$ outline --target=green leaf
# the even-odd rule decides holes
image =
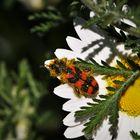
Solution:
[[[43,33],[47,32],[53,28],[54,28],[63,23],[64,23],[65,20],[62,15],[58,10],[49,10],[45,12],[36,13],[28,17],[30,18],[27,19],[32,20],[42,20],[42,22],[41,22],[37,25],[34,26],[31,30],[31,32],[35,33],[33,32]]]
[[[123,83],[123,81],[117,80],[115,80],[112,82],[118,85],[124,84]]]
[[[123,69],[127,69],[124,64],[117,60],[118,61],[116,61],[119,67]]]
[[[131,52],[138,54],[139,56],[140,52],[140,42],[139,38],[135,38],[131,36],[129,36],[125,42],[125,48],[131,50],[133,51]]]
[[[42,84],[34,78],[34,77],[26,60],[24,60],[19,63],[18,70],[18,72],[12,72],[7,69],[4,63],[0,63],[0,103],[0,119],[1,117],[0,125],[0,129],[3,131],[0,131],[0,139],[4,140],[8,140],[17,139],[16,135],[19,135],[17,131],[18,127],[22,124],[23,130],[24,128],[26,132],[27,131],[22,139],[29,139],[30,132],[31,133],[33,133],[31,129],[31,125],[33,125],[34,121],[34,116],[36,115],[39,103],[41,98],[44,94],[46,91]]]
[[[100,25],[102,23],[102,19],[101,21],[102,18],[94,17],[92,18],[91,18],[83,24],[82,28],[88,28],[92,26],[93,25],[98,24]],[[99,24],[99,23],[100,23],[100,24]]]
[[[128,58],[127,57],[127,62],[128,62],[132,69],[136,71],[136,70],[140,70],[140,66],[132,60]]]
[[[111,87],[106,87],[107,90],[115,92],[117,90],[115,88]]]
[[[92,133],[96,133],[97,130],[100,126],[105,118],[109,115],[111,110],[115,110],[113,111],[116,112],[118,112],[117,108],[113,108],[115,107],[111,105],[116,103],[114,102],[117,102],[117,97],[118,99],[119,95],[115,95],[117,94],[110,96],[106,96],[106,100],[97,100],[97,103],[91,104],[91,106],[89,107],[82,108],[82,110],[81,111],[77,111],[75,114],[76,119],[77,121],[80,120],[80,121],[82,120],[89,119],[89,121],[85,124],[86,128],[82,130],[85,132],[85,136],[88,138],[91,138],[92,137]],[[113,118],[118,119],[114,117],[114,116],[115,113],[114,114],[110,114],[113,116],[109,118]],[[114,128],[116,123],[113,123],[113,124],[111,128]],[[116,120],[110,121],[114,122],[118,122]],[[114,131],[113,135],[115,133]]]
[[[120,100],[118,100],[112,104],[112,107],[109,113],[109,122],[111,125],[111,127],[109,129],[111,136],[112,134],[112,139],[115,139],[117,136],[118,124],[119,112],[115,110],[119,110],[119,102],[118,101]]]
[[[131,137],[132,135],[133,140],[140,140],[140,136],[136,131],[135,133],[132,129],[132,131],[130,131]]]
[[[122,10],[122,7],[127,3],[126,1],[128,0],[123,0],[121,1],[119,0],[115,2],[115,3],[110,0],[108,1],[106,0],[102,1],[95,1],[97,2],[90,0],[81,0],[89,9],[95,13],[95,15],[93,18],[89,18],[89,19],[83,27],[89,27],[94,24],[98,25],[105,29],[107,29],[109,25],[119,28],[121,30],[120,35],[118,36],[116,33],[117,40],[119,38],[119,41],[121,41],[125,42],[126,38],[127,38],[123,32],[122,31],[126,31],[127,32],[131,35],[138,38],[140,37],[140,22],[139,17],[140,13],[139,10],[139,6],[126,10]],[[122,19],[128,19],[132,21],[137,24],[137,27],[134,27],[129,25],[124,22],[122,22]],[[111,35],[112,37],[114,36],[112,35]],[[123,37],[119,37],[120,36],[122,36]]]
[[[114,76],[112,75],[118,75],[116,74],[126,76],[134,73],[133,72],[133,71],[129,69],[125,69],[127,68],[119,61],[116,62],[121,66],[121,68],[123,67],[123,69],[122,69],[109,66],[106,64],[104,66],[97,63],[94,59],[90,59],[91,62],[87,62],[83,60],[79,59],[80,60],[77,64],[77,66],[78,66],[82,69],[87,69],[91,71],[93,72],[91,73],[94,73],[102,75],[110,75]]]
[[[101,60],[101,63],[106,67],[110,67],[105,61]]]

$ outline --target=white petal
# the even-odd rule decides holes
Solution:
[[[72,112],[68,114],[63,120],[64,125],[69,126],[73,126],[80,125],[81,122],[76,122],[75,119],[75,115],[74,117],[75,113],[76,112]]]
[[[68,43],[71,48],[75,51],[75,46],[72,44],[81,44],[82,48],[76,48],[76,52],[80,53],[79,52],[80,49],[82,53],[79,56],[77,53],[78,57],[82,58],[81,57],[88,60],[90,58],[94,58],[99,64],[101,60],[105,60],[109,59],[109,56],[113,53],[114,53],[113,49],[115,48],[114,43],[106,34],[95,25],[90,28],[92,29],[81,29],[82,25],[86,22],[84,20],[80,18],[76,18],[74,22],[75,26],[75,29],[80,38],[82,42],[82,45],[80,41],[76,40],[69,39]]]
[[[94,137],[92,138],[95,138],[95,140],[111,140],[111,137],[109,131],[108,131],[110,127],[108,120],[104,120],[102,126],[97,130],[97,134],[92,136]],[[123,140],[123,139],[122,138],[122,140]]]
[[[138,132],[139,135],[140,133],[140,116],[137,117],[133,118],[132,119],[132,130],[129,131],[135,130],[133,131]]]
[[[117,56],[115,56],[113,60],[110,64],[110,66],[114,66],[113,67],[117,65],[117,60],[119,60],[121,59]]]
[[[136,27],[136,24],[130,20],[126,19],[123,19],[122,21],[127,24],[133,27]]]
[[[95,78],[97,82],[99,85],[99,93],[97,94],[102,95],[106,95],[107,91],[106,89],[107,85],[106,81],[102,79],[105,77],[101,76],[96,76]]]
[[[134,131],[139,133],[140,131],[140,117],[133,117],[129,116],[126,114],[122,112],[119,113],[120,118],[119,119],[119,123],[118,125],[119,127],[117,140],[127,139],[128,140],[133,140],[131,136],[130,135],[130,131],[134,130]]]
[[[56,49],[56,51],[54,52],[57,58],[61,59],[62,58],[66,57],[67,59],[71,59],[76,58],[76,57],[75,53],[69,50],[65,49]]]
[[[127,19],[122,19],[121,21],[133,27],[136,27],[136,24],[133,22]],[[116,27],[115,26],[115,30],[119,33],[120,33],[120,29]],[[128,33],[124,31],[124,32],[127,36],[129,33]]]
[[[119,44],[121,45],[117,45],[116,47],[118,50],[120,54],[118,55],[123,55],[118,57],[120,57],[124,56],[122,57],[127,56],[133,55],[132,54],[132,50],[126,50],[124,44]]]
[[[67,42],[70,48],[76,53],[81,53],[82,49],[84,46],[82,45],[84,45],[82,41],[76,38],[68,36],[66,39]]]
[[[92,10],[90,13],[90,17],[92,18],[96,15],[95,14]]]
[[[86,47],[82,48],[82,52],[83,53],[79,54],[80,59],[81,57],[87,60],[90,58],[92,58],[96,61],[101,64],[101,60],[107,61],[109,60],[109,56],[113,53],[110,47],[107,47],[111,45],[107,44],[103,44],[107,46],[103,46],[100,44],[96,43],[91,45],[90,45]],[[102,41],[101,43],[103,43]]]
[[[110,48],[105,47],[94,57],[95,58],[93,59],[99,63],[101,63],[101,59],[102,60],[106,61],[108,59],[111,54]]]
[[[116,54],[110,64],[110,66],[114,66],[113,67],[117,65],[117,60],[121,61],[122,58],[129,57],[129,56],[134,57],[137,55],[135,54],[133,54],[131,50],[125,50],[123,43],[122,45],[119,45],[116,47],[118,50],[117,54],[116,52],[117,56]]]
[[[53,62],[53,59],[49,60],[47,60],[44,62],[44,66],[48,69],[48,65],[49,65],[52,60]]]
[[[124,6],[123,4],[122,11],[126,14],[128,11],[128,5],[126,3]]]
[[[77,33],[81,40],[86,42],[87,44],[88,45],[92,43],[92,42],[97,40],[102,39],[102,34],[101,36],[99,29],[98,31],[97,26],[93,26],[92,29],[82,29],[82,26],[85,22],[85,20],[79,17],[77,17],[74,21],[74,26]]]
[[[82,131],[84,128],[84,126],[83,125],[79,125],[72,127],[68,127],[64,133],[65,137],[68,138],[72,138],[70,139],[75,138],[85,135],[84,134]]]
[[[131,121],[130,117],[127,116],[129,115],[120,112],[119,115],[119,122],[118,127],[119,125],[118,134],[117,140],[124,140],[122,139],[127,140],[132,140],[132,137],[130,135],[130,131],[129,133],[130,129],[131,125],[130,127],[131,122],[130,119]]]
[[[75,111],[80,110],[80,107],[85,106],[87,106],[88,101],[89,102],[93,102],[92,99],[83,97],[75,99],[73,99],[68,101],[64,104],[63,105],[63,110],[70,112],[74,112]]]
[[[72,99],[78,98],[77,97],[74,92],[74,91],[69,85],[65,84],[59,86],[55,88],[54,89],[54,93],[58,96],[63,97],[61,98]]]

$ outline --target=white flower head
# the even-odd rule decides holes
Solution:
[[[121,57],[122,56],[131,54],[131,51],[125,51],[124,48],[124,44],[118,45],[113,41],[115,40],[110,39],[105,32],[104,32],[95,25],[90,29],[83,29],[81,28],[85,21],[84,20],[80,18],[76,18],[74,21],[74,26],[77,33],[79,37],[79,39],[73,37],[67,36],[66,40],[71,50],[63,49],[56,49],[55,54],[58,59],[67,58],[67,59],[80,58],[84,60],[89,60],[89,58],[93,58],[94,60],[100,64],[102,59],[103,60],[114,65],[114,64],[118,58],[117,56]],[[87,103],[93,103],[93,99],[89,98],[83,96],[79,98],[75,93],[72,87],[71,87],[67,84],[61,84],[61,85],[55,88],[54,91],[55,94],[63,98],[69,99],[63,106],[63,110],[69,112],[69,114],[65,117],[63,121],[64,125],[68,126],[68,127],[64,133],[65,137],[68,138],[76,138],[84,135],[84,132],[82,130],[86,127],[83,125],[87,122],[79,122],[75,121],[75,112],[81,108],[83,106],[87,106]],[[140,118],[139,116],[135,117],[132,117],[127,114],[123,112],[119,111],[119,115],[118,132],[117,140],[132,140],[132,136],[131,138],[129,131],[133,130],[137,132],[140,132]],[[96,140],[111,140],[111,136],[109,131],[110,125],[108,119],[107,119],[105,120],[104,120],[100,128],[98,129],[96,134],[93,134],[93,139]],[[102,78],[102,76],[94,76],[96,80],[99,85],[99,88],[98,95],[105,94],[106,94],[106,83]],[[47,68],[47,65],[53,60],[49,60],[45,61],[45,65]]]

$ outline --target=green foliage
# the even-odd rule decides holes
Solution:
[[[114,2],[110,0],[100,1],[95,2],[91,0],[82,0],[85,5],[89,7],[91,11],[95,12],[96,16],[92,18],[90,18],[89,22],[88,20],[84,27],[88,27],[93,24],[97,23],[98,24],[104,25],[105,27],[105,25],[117,23],[121,19],[124,17],[126,17],[126,13],[123,11],[122,10],[123,5],[127,2],[124,0],[117,3],[114,3]]]
[[[125,45],[126,49],[132,49],[133,53],[138,53],[136,54],[140,55],[140,42],[138,38],[129,38],[125,41]]]
[[[88,138],[91,138],[93,133],[96,133],[97,130],[101,125],[104,119],[106,119],[108,116],[108,114],[110,118],[109,120],[111,124],[110,131],[113,136],[116,136],[117,134],[117,130],[118,114],[118,97],[116,94],[112,96],[100,96],[101,98],[101,100],[93,99],[94,103],[92,104],[87,104],[90,105],[86,107],[82,107],[81,110],[76,112],[75,116],[77,121],[83,119],[85,121],[86,119],[90,119],[89,120],[85,125],[85,129],[84,127],[83,132],[85,132],[85,136]]]
[[[5,9],[9,9],[13,7],[16,2],[16,0],[3,0],[1,3]]]
[[[17,75],[15,72],[8,72],[6,68],[4,63],[0,64],[0,115],[0,119],[1,117],[0,124],[0,130],[1,128],[0,135],[0,139],[4,140],[21,139],[32,139],[31,136],[33,135],[31,130],[33,118],[35,118],[40,99],[45,93],[45,90],[42,84],[35,80],[31,72],[28,63],[24,60],[19,64],[18,73]]]
[[[69,15],[70,17],[74,17],[78,15],[79,9],[81,9],[82,6],[79,0],[73,0],[69,6]]]
[[[119,0],[115,3],[111,0],[99,1],[95,2],[91,0],[81,0],[89,9],[95,13],[95,16],[89,19],[85,25],[84,26],[84,27],[88,27],[94,24],[100,25],[104,27],[110,25],[116,26],[117,27],[121,29],[126,31],[131,32],[131,34],[135,36],[139,36],[139,28],[134,28],[128,25],[122,21],[120,20],[123,19],[128,19],[135,22],[136,23],[134,19],[139,19],[134,16],[134,15],[138,15],[140,14],[138,10],[133,10],[129,11],[129,9],[125,4],[128,2],[125,0],[119,1]],[[138,22],[137,21],[138,27],[140,22]],[[136,33],[138,34],[134,34],[134,32]]]
[[[32,26],[31,32],[35,32],[43,34],[69,21],[79,13],[79,8],[80,10],[82,6],[80,2],[78,1],[80,0],[71,0],[69,5],[66,5],[68,6],[64,8],[66,9],[61,9],[54,7],[48,8],[42,12],[37,13],[30,15],[28,19],[32,21],[38,21],[39,23],[39,24],[34,26],[33,28]]]
[[[64,19],[62,15],[59,11],[55,10],[55,11],[53,10],[51,10],[47,12],[36,13],[33,15],[29,16],[29,20],[42,20],[44,21],[38,24],[40,25],[35,25],[31,30],[31,32],[36,32],[43,33],[47,32],[51,29],[58,26],[59,25],[63,23],[64,23]]]
[[[131,7],[131,8],[126,5],[128,1],[124,0],[122,1],[118,0],[115,4],[112,0],[108,0],[102,1],[102,0],[95,2],[91,0],[81,0],[89,9],[95,13],[95,16],[88,19],[86,23],[83,26],[83,28],[87,28],[95,24],[99,26],[106,31],[107,31],[111,38],[115,38],[117,42],[123,42],[125,45],[126,49],[132,49],[133,53],[137,53],[139,57],[140,53],[140,45],[139,41],[140,35],[140,25],[139,14],[140,16],[139,6],[135,7]],[[123,19],[127,19],[133,22],[138,26],[136,27],[134,27],[127,24],[123,21]],[[115,30],[115,26],[116,27],[120,29],[120,33]],[[128,35],[130,36],[125,35],[123,31],[125,31],[130,34]]]
[[[133,140],[140,140],[140,135],[137,134],[139,133],[132,131],[134,130],[130,131],[131,137],[132,135]]]
[[[118,74],[122,75],[126,76],[124,75],[129,75],[133,73],[133,72],[132,70],[127,68],[126,70],[125,66],[119,61],[117,61],[117,63],[120,67],[120,68],[116,68],[109,66],[104,62],[102,60],[103,65],[98,64],[94,59],[90,59],[91,61],[92,62],[87,62],[80,59],[79,58],[80,62],[78,62],[78,66],[82,68],[83,69],[88,69],[94,73],[97,73],[101,75],[114,75]],[[121,67],[123,69],[120,69]]]
[[[109,119],[110,126],[109,130],[113,140],[115,138],[117,137],[118,121],[119,113],[118,115],[119,107],[119,101],[121,97],[125,92],[126,89],[134,82],[136,78],[140,76],[140,73],[139,68],[135,63],[134,61],[128,59],[128,62],[131,67],[136,68],[132,70],[128,69],[126,69],[122,63],[118,61],[119,65],[120,63],[121,68],[116,68],[108,66],[105,62],[103,62],[104,66],[99,65],[98,63],[93,60],[91,60],[92,62],[92,64],[84,61],[82,59],[82,62],[78,64],[82,69],[86,69],[89,70],[94,71],[95,74],[111,75],[118,74],[124,76],[128,75],[125,81],[121,81],[117,80],[113,81],[115,83],[120,86],[116,88],[112,87],[107,87],[108,93],[107,95],[99,95],[100,99],[95,98],[95,100],[93,97],[93,103],[88,103],[88,106],[82,107],[81,106],[81,110],[75,112],[76,121],[86,121],[85,126],[85,127],[83,130],[84,133],[87,138],[92,138],[92,133],[96,134],[97,129],[100,127],[104,120]],[[110,92],[112,93],[113,91],[113,94],[110,94]]]

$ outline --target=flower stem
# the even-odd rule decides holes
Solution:
[[[119,88],[121,89],[118,89],[116,94],[119,94],[120,98],[122,96],[127,88],[140,76],[140,71],[137,71],[135,72],[126,80],[124,84],[123,83],[121,87]]]

